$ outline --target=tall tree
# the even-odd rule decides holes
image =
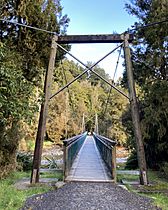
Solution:
[[[24,70],[24,74],[27,79],[31,81],[34,80],[38,81],[41,74],[41,67],[47,68],[50,49],[51,34],[31,29],[9,23],[5,22],[1,22],[1,27],[0,31],[1,39],[4,42],[6,39],[8,41],[8,45],[10,48],[14,48],[23,55],[22,69]],[[0,13],[0,17],[6,20],[31,26],[54,32],[58,34],[64,34],[68,25],[69,20],[67,16],[68,15],[62,16],[62,8],[59,0],[40,0],[36,1],[18,0],[2,0],[1,8]],[[58,55],[62,57],[62,52]]]
[[[15,168],[15,159],[18,143],[21,138],[21,131],[19,128],[21,121],[26,122],[26,120],[32,121],[34,112],[38,110],[34,103],[38,104],[38,100],[42,98],[39,93],[34,96],[35,86],[42,88],[42,79],[48,64],[50,48],[51,34],[37,30],[19,26],[5,21],[0,21],[0,36],[1,40],[0,45],[2,45],[0,49],[0,79],[0,124],[0,165],[2,166],[0,176],[5,173],[9,173],[10,169]],[[59,0],[40,0],[36,1],[18,0],[2,0],[0,6],[0,18],[14,22],[54,32],[58,34],[62,34],[66,32],[66,28],[68,25],[69,20],[67,16],[62,16],[62,8]],[[57,60],[63,57],[63,53],[59,53]]]
[[[168,112],[167,105],[168,101],[167,96],[168,92],[167,91],[168,86],[167,82],[168,76],[168,42],[167,38],[168,30],[168,22],[160,23],[147,27],[141,27],[141,26],[150,24],[155,22],[159,22],[168,19],[168,9],[167,11],[168,4],[168,0],[147,0],[143,1],[139,0],[135,0],[126,5],[126,7],[129,13],[138,17],[139,22],[135,23],[135,27],[139,27],[140,28],[134,32],[136,38],[132,57],[134,69],[134,74],[137,84],[139,84],[141,88],[140,109],[141,107],[141,123],[145,145],[148,166],[154,168],[158,168],[159,164],[167,160],[167,147],[166,140],[168,131],[167,127],[168,123]],[[126,79],[126,74],[125,76],[123,81],[127,80]]]
[[[125,108],[128,101],[114,90],[113,89],[108,102],[106,113],[105,108],[107,100],[110,87],[103,81],[96,77],[91,74],[89,78],[87,74],[81,78],[70,86],[68,87],[69,91],[67,90],[63,93],[61,93],[50,101],[49,117],[48,128],[48,133],[51,138],[57,142],[61,139],[66,138],[65,133],[65,115],[67,116],[68,136],[77,135],[81,130],[83,114],[85,115],[86,128],[90,130],[90,129],[94,129],[95,117],[96,112],[98,117],[100,133],[107,136],[112,139],[117,141],[121,144],[125,143],[126,136],[124,128],[121,123],[121,118],[122,112]],[[71,81],[75,77],[83,71],[85,71],[79,65],[71,61],[64,59],[62,63],[56,69],[55,74],[55,78],[54,92],[64,85],[65,85],[65,74],[67,82]],[[100,68],[97,65],[95,70],[99,72],[102,75],[108,80],[108,75],[105,74],[104,69]],[[68,108],[67,112],[65,111],[66,107],[66,91],[69,97],[68,102]],[[55,127],[55,130],[52,128]],[[106,132],[108,129],[108,133]]]
[[[4,176],[10,172],[10,170],[15,169],[16,165],[15,162],[16,152],[20,138],[22,133],[20,129],[20,121],[29,122],[32,120],[34,113],[38,110],[37,101],[35,98],[35,93],[33,84],[28,82],[24,77],[21,67],[20,62],[21,64],[22,57],[14,51],[10,50],[6,46],[1,43],[0,54],[0,178]]]

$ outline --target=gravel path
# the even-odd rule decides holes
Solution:
[[[68,183],[61,188],[57,190],[48,192],[44,194],[38,195],[31,197],[26,201],[25,205],[21,210],[29,210],[27,209],[36,210],[142,210],[140,209],[153,210],[158,208],[151,206],[151,200],[130,192],[114,184],[110,183],[93,183],[71,182],[73,183]]]

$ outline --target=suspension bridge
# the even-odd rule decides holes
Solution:
[[[42,150],[46,124],[48,103],[54,97],[67,88],[86,73],[91,72],[110,86],[109,96],[110,94],[112,89],[117,91],[129,100],[130,104],[136,142],[140,174],[140,184],[148,185],[146,164],[140,126],[140,122],[138,108],[138,103],[136,95],[133,75],[130,49],[129,44],[133,39],[133,35],[127,32],[122,34],[100,35],[89,35],[59,36],[54,32],[49,31],[26,25],[20,23],[16,23],[4,19],[0,19],[1,21],[26,27],[32,30],[38,30],[45,33],[49,33],[53,35],[51,47],[51,51],[48,68],[45,79],[44,90],[44,99],[41,105],[41,108],[35,146],[32,172],[31,179],[31,183],[39,182],[39,173]],[[116,142],[98,134],[98,129],[95,129],[95,132],[90,135],[86,132],[63,141],[64,167],[63,171],[64,175],[64,181],[71,182],[61,189],[43,195],[30,198],[31,204],[27,203],[24,209],[34,209],[34,205],[39,209],[74,209],[74,205],[78,209],[94,209],[112,209],[114,206],[114,209],[159,209],[151,205],[150,201],[142,197],[138,197],[137,195],[132,196],[132,194],[110,183],[108,182],[116,182]],[[129,92],[129,96],[124,93],[120,89],[93,70],[92,68],[119,48],[123,48],[125,57],[125,63],[127,74]],[[52,78],[57,48],[68,54],[83,66],[86,67],[84,71],[69,82],[63,87],[52,95],[50,93],[52,82]],[[61,44],[73,44],[76,43],[121,43],[116,47],[90,67],[86,65],[64,48]],[[144,28],[167,22],[167,19],[162,21],[149,24],[148,25],[139,27],[140,28]],[[107,103],[110,100],[108,95]],[[95,182],[102,182],[96,185]],[[104,113],[107,108],[107,104],[105,109]],[[66,81],[66,75],[64,75],[65,79]],[[101,204],[99,206],[97,201]],[[131,30],[137,30],[137,28]]]
[[[115,149],[116,142],[109,139],[103,136],[98,135],[98,121],[96,113],[95,124],[95,133],[92,135],[87,135],[87,132],[85,132],[80,135],[75,136],[67,140],[64,140],[64,177],[64,181],[68,181],[107,182],[116,182],[116,147]],[[110,86],[109,98],[112,88],[119,92],[123,96],[129,99],[129,96],[128,96],[112,83],[108,81],[96,72],[92,68],[115,51],[120,48],[119,55],[115,69],[115,73],[116,73],[124,37],[123,35],[104,35],[70,36],[66,36],[58,37],[54,35],[52,42],[52,47],[49,66],[48,70],[52,70],[51,66],[54,66],[54,61],[56,53],[57,47],[61,50],[67,53],[87,69],[77,76],[72,81],[68,82],[66,76],[64,69],[63,68],[63,73],[66,84],[60,89],[52,95],[49,94],[49,90],[47,88],[45,94],[47,103],[42,104],[42,111],[40,116],[43,116],[39,121],[39,126],[36,141],[36,146],[34,156],[34,167],[37,168],[37,164],[39,167],[39,158],[37,161],[35,157],[41,158],[38,153],[39,149],[39,145],[38,143],[41,139],[44,131],[43,120],[45,112],[43,110],[47,105],[48,101],[54,97],[67,88],[68,89],[69,97],[71,98],[69,87],[72,84],[77,80],[90,71]],[[59,44],[72,43],[89,43],[97,43],[120,43],[120,44],[104,56],[90,67],[86,66],[83,62],[76,57],[70,53],[63,47]],[[32,177],[31,181],[34,182],[38,181],[38,177],[35,175],[39,171],[33,169]],[[46,87],[51,84],[51,80],[50,76],[52,73],[48,71],[48,77],[46,78],[46,82],[48,78],[48,85],[45,85]],[[127,36],[128,40],[131,41],[133,36],[129,35],[131,36]],[[107,110],[107,103],[105,108]],[[106,102],[108,103],[109,97]]]
[[[82,134],[64,141],[64,177],[65,181],[85,181],[108,182],[116,180],[116,175],[115,173],[116,169],[115,152],[115,148],[116,142],[110,140],[97,134],[93,133],[93,135],[89,135],[88,136],[86,132]]]
[[[34,154],[33,167],[31,178],[31,183],[39,182],[39,171],[41,159],[42,143],[44,138],[47,115],[47,109],[49,101],[67,88],[71,85],[89,71],[96,75],[100,79],[110,86],[109,96],[112,90],[113,89],[129,100],[131,105],[132,117],[134,124],[134,128],[137,145],[137,150],[142,160],[139,162],[141,182],[143,184],[147,184],[146,163],[144,153],[144,149],[142,141],[142,137],[139,124],[138,102],[137,101],[133,77],[129,44],[133,39],[133,35],[126,33],[119,35],[115,34],[109,35],[90,35],[58,36],[54,34],[52,40],[50,58],[44,86],[44,101],[41,106],[40,116],[39,121]],[[76,136],[69,140],[64,141],[64,181],[101,181],[105,182],[110,181],[116,181],[115,146],[115,142],[99,135],[97,131],[92,137],[86,136],[82,133],[80,137]],[[114,83],[109,81],[96,72],[93,68],[103,60],[114,52],[120,48],[119,57],[121,53],[121,48],[123,48],[125,57],[128,81],[129,85],[129,96],[117,87]],[[67,84],[51,95],[50,91],[52,83],[52,78],[57,50],[57,48],[68,54],[86,69],[71,81],[67,83],[65,72],[64,73],[65,80]],[[69,44],[72,43],[119,43],[119,45],[113,49],[91,66],[89,67],[63,47],[61,44]],[[110,100],[108,95],[107,103]],[[116,72],[118,63],[117,63],[115,71]],[[107,108],[107,104],[106,106],[105,112]]]
[[[121,34],[87,35],[70,35],[60,36],[53,32],[26,25],[3,19],[0,19],[0,21],[21,26],[26,27],[32,30],[37,30],[42,32],[51,34],[53,36],[51,46],[51,50],[49,62],[45,77],[44,92],[44,99],[41,105],[41,108],[39,120],[34,153],[33,166],[31,177],[31,183],[39,182],[39,173],[43,143],[46,129],[46,124],[48,105],[51,99],[67,88],[77,80],[90,71],[91,72],[110,86],[109,95],[112,89],[114,89],[120,93],[120,94],[128,99],[130,103],[132,118],[134,129],[134,133],[136,141],[137,151],[140,173],[140,183],[147,185],[148,182],[147,177],[147,172],[145,156],[140,125],[140,121],[138,107],[132,68],[131,54],[129,45],[133,40],[133,34],[127,31]],[[95,168],[98,168],[101,175],[97,180],[116,180],[115,171],[115,154],[114,149],[116,143],[102,136],[98,136],[98,132],[91,137],[81,134],[81,136],[76,136],[71,139],[64,142],[64,175],[66,180],[85,179],[81,175],[83,170],[88,171],[85,177],[96,179],[93,175],[94,174],[99,174],[98,171],[93,170],[93,165],[100,164]],[[103,77],[93,69],[99,63],[119,48],[123,48],[124,52],[126,70],[127,74],[129,92],[129,96],[122,91],[112,83]],[[85,68],[85,70],[52,95],[51,96],[51,91],[53,72],[55,65],[55,61],[57,50],[62,50],[63,52],[68,54]],[[63,47],[62,44],[75,44],[86,43],[118,43],[119,45],[112,50],[91,66],[89,67]],[[88,168],[79,168],[82,164],[86,166],[91,165],[93,173],[89,172]],[[90,154],[90,159],[84,163],[82,159],[87,159]],[[149,27],[152,25],[150,24],[143,27]],[[166,22],[165,20],[158,24]],[[84,155],[88,153],[88,157]],[[110,179],[109,172],[112,177]],[[96,160],[97,158],[97,162],[93,162]],[[108,96],[107,103],[109,98]]]

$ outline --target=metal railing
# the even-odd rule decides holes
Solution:
[[[63,141],[64,145],[64,179],[66,178],[69,172],[75,158],[82,146],[87,135],[87,132],[84,133],[76,136]]]
[[[99,151],[101,156],[105,163],[111,174],[113,179],[116,180],[116,147],[115,149],[116,142],[109,139],[103,136],[101,136],[95,133],[93,133],[94,138],[96,143],[96,145]]]

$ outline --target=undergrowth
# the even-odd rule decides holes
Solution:
[[[127,186],[128,190],[142,195],[153,199],[153,204],[163,210],[168,210],[168,179],[164,177],[161,173],[162,172],[154,171],[150,171],[149,169],[148,173],[149,181],[149,185],[147,186],[136,186],[129,184],[127,184]],[[120,175],[120,179],[122,179],[124,178],[125,180],[130,181],[138,176],[133,175],[135,176],[128,177],[131,175]]]
[[[18,180],[26,177],[28,178],[30,177],[30,173],[22,172],[13,172],[8,178],[0,180],[0,210],[16,210],[20,209],[23,205],[27,197],[31,196],[31,195],[44,193],[50,190],[51,188],[51,187],[44,185],[39,185],[31,187],[25,190],[18,190],[14,187],[14,183]]]
[[[166,168],[163,172],[157,171],[148,170],[149,185],[148,186],[136,185],[131,184],[131,182],[136,181],[138,182],[139,180],[139,176],[137,175],[122,173],[124,174],[117,174],[117,180],[119,183],[124,182],[128,190],[133,192],[136,193],[137,193],[146,197],[152,198],[153,202],[153,205],[158,207],[160,209],[164,210],[168,210],[168,177],[167,175],[168,173],[165,173]],[[125,164],[121,163],[123,164],[118,164],[117,169],[119,170],[123,170],[124,173]],[[165,166],[164,166],[165,168],[167,167]]]

